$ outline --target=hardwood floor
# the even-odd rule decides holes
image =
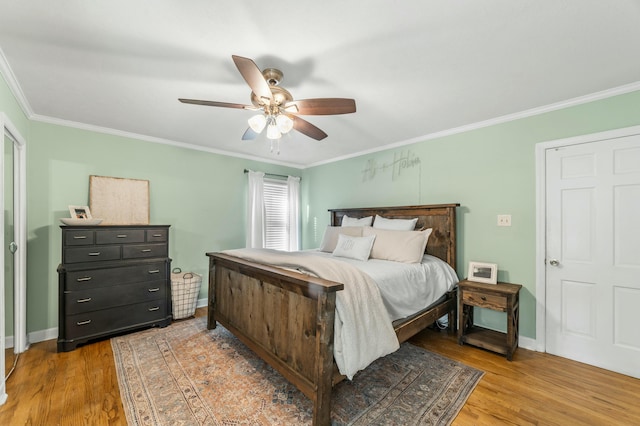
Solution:
[[[410,341],[414,344],[485,371],[484,376],[452,425],[493,425],[502,424],[525,425],[640,425],[640,380],[553,356],[521,349],[516,350],[512,363],[499,355],[469,346],[459,346],[454,336],[436,330],[425,330]],[[19,357],[16,369],[7,382],[8,401],[0,409],[0,425],[127,425],[121,401],[110,342],[106,340],[83,346],[69,353],[56,353],[55,340],[33,344],[30,349]],[[14,359],[13,353],[7,350],[7,372]],[[206,308],[199,308],[196,315],[206,315]]]

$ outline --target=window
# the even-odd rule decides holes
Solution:
[[[289,250],[289,222],[288,189],[286,181],[269,179],[264,179],[264,198],[266,231],[265,248],[281,250]]]
[[[246,248],[264,248],[294,251],[299,250],[300,245],[299,234],[300,212],[300,177],[287,176],[285,180],[266,179],[264,172],[248,171],[247,229],[246,242]]]

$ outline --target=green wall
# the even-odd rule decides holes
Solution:
[[[329,222],[328,208],[449,203],[460,203],[457,216],[458,234],[457,272],[460,278],[466,277],[469,260],[498,263],[498,280],[522,284],[520,319],[521,335],[535,339],[535,143],[640,124],[640,91],[561,110],[454,135],[435,139],[306,169],[303,176],[303,243],[305,248],[318,247],[324,229]],[[493,329],[506,330],[504,314],[485,310],[477,310],[475,321]],[[512,214],[512,227],[497,227],[497,214]]]

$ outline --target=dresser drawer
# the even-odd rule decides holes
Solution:
[[[119,331],[147,325],[164,320],[167,316],[167,305],[166,300],[158,299],[156,300],[130,305],[122,306],[113,308],[66,316],[65,319],[65,336],[66,340],[71,340],[81,338],[88,338],[106,333],[115,333]]]
[[[96,244],[107,244],[130,243],[141,243],[145,242],[145,229],[126,229],[105,230],[100,230],[96,231]]]
[[[107,309],[119,306],[140,303],[166,297],[167,293],[166,281],[154,281],[156,282],[140,283],[75,291],[65,293],[65,303],[67,315],[94,311],[101,309]]]
[[[121,253],[120,246],[94,246],[90,247],[77,247],[65,248],[64,251],[63,263],[95,262],[110,260],[119,260]]]
[[[505,311],[507,306],[507,300],[505,296],[488,294],[485,292],[479,292],[471,290],[464,290],[462,294],[463,294],[463,302],[469,305],[496,310]]]
[[[94,244],[94,232],[91,230],[69,230],[64,233],[65,237],[64,244],[68,246],[86,245],[90,245]]]
[[[123,246],[123,259],[155,258],[156,257],[167,257],[168,253],[166,244],[144,244],[142,245],[131,245]]]
[[[164,242],[168,241],[168,229],[153,229],[149,230],[146,230],[146,242]]]
[[[93,269],[69,272],[66,275],[66,279],[64,285],[64,290],[69,291],[84,290],[102,287],[159,280],[167,280],[166,264],[163,261],[158,263],[149,263],[112,268],[100,269]]]

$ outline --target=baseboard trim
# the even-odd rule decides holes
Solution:
[[[519,336],[518,342],[518,346],[521,348],[534,351],[537,351],[537,343],[536,339],[529,338],[527,337]]]

